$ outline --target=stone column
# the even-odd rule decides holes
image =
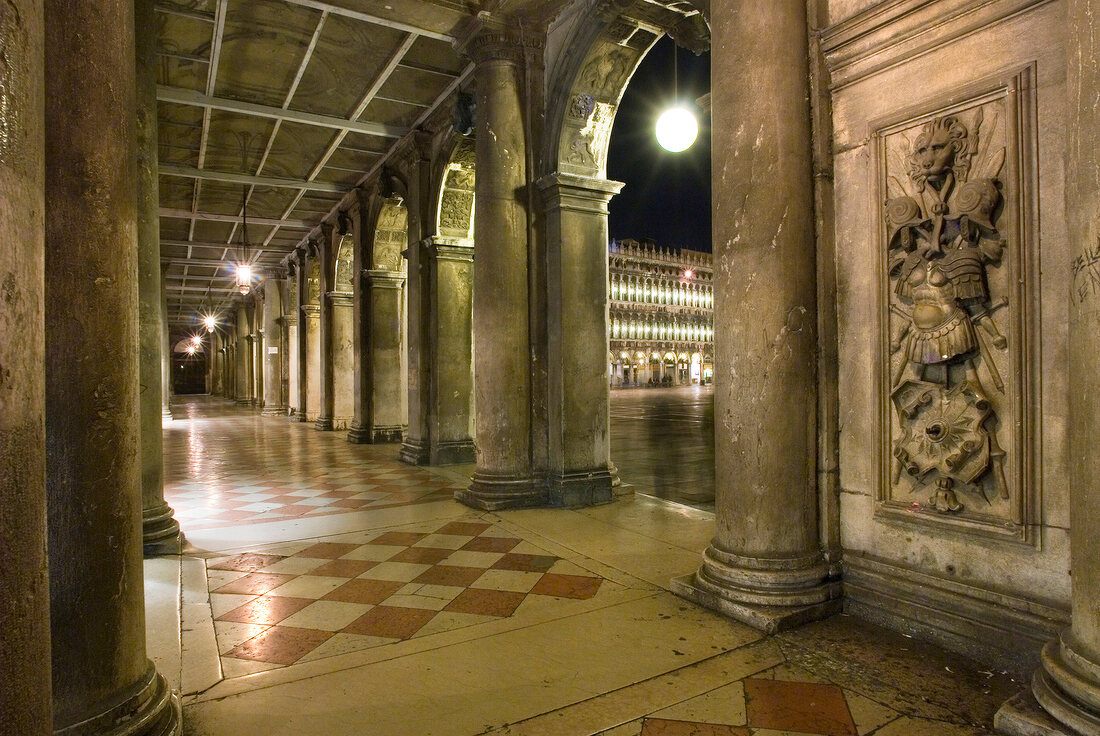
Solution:
[[[303,264],[303,302],[299,327],[303,350],[301,362],[303,380],[300,384],[302,402],[302,412],[300,422],[315,421],[320,417],[321,385],[320,285],[320,271],[319,254],[312,243]]]
[[[180,529],[173,510],[164,500],[162,430],[163,394],[162,383],[165,326],[163,320],[162,268],[160,258],[158,199],[156,69],[156,17],[153,0],[135,0],[135,26],[150,31],[136,34],[137,128],[137,202],[140,400],[143,546],[146,554],[179,553]]]
[[[478,260],[474,293],[474,341],[477,467],[470,487],[456,493],[456,498],[467,505],[487,509],[537,505],[545,502],[545,491],[533,475],[531,438],[532,384],[529,356],[531,351],[528,268],[528,225],[525,201],[527,144],[523,123],[525,113],[520,90],[522,48],[518,39],[503,32],[486,32],[473,39],[468,50],[474,60],[477,95],[475,208],[475,248]]]
[[[252,404],[251,383],[251,373],[250,326],[251,321],[248,306],[242,302],[237,306],[236,329],[236,342],[234,347],[235,357],[235,399],[237,404],[248,405]]]
[[[172,354],[167,315],[167,292],[164,286],[165,277],[169,264],[163,264],[161,271],[161,292],[160,296],[161,322],[160,354],[161,368],[161,383],[160,388],[162,421],[171,421],[173,418],[170,406],[170,401],[172,382],[171,364]]]
[[[1075,275],[1070,295],[1068,377],[1070,402],[1067,432],[1069,447],[1066,460],[1069,476],[1072,578],[1071,625],[1043,649],[1040,668],[1033,676],[1032,691],[1040,706],[1057,722],[1048,722],[1041,713],[1020,712],[1012,700],[997,714],[996,725],[1006,733],[1028,736],[1035,734],[1100,734],[1100,519],[1100,460],[1093,441],[1100,429],[1095,397],[1100,396],[1100,296],[1089,280],[1095,272],[1097,245],[1100,241],[1100,153],[1094,144],[1100,133],[1100,112],[1094,100],[1100,85],[1100,0],[1069,0],[1067,44],[1069,105],[1066,163],[1065,215]]]
[[[355,357],[353,353],[354,337],[353,254],[353,233],[343,235],[335,234],[333,242],[332,286],[327,295],[330,313],[330,340],[332,359],[332,382],[333,428],[337,430],[348,430],[353,424],[355,412]]]
[[[209,345],[208,349],[211,363],[211,395],[223,395],[224,391],[223,378],[223,356],[222,339],[219,333],[216,331],[209,335]]]
[[[299,303],[299,280],[300,268],[294,260],[289,263],[288,294],[285,317],[287,338],[286,347],[286,356],[288,403],[288,415],[294,418],[300,411],[301,407],[300,380]]]
[[[319,297],[320,385],[320,412],[315,425],[317,430],[329,431],[333,430],[334,398],[334,373],[333,360],[334,356],[331,291],[333,290],[335,257],[333,240],[334,228],[329,223],[322,223],[321,227],[322,235],[316,244],[319,266]]]
[[[43,22],[41,2],[17,0],[0,14],[0,44],[4,45],[6,66],[4,107],[0,109],[0,212],[0,243],[0,273],[4,274],[4,299],[0,314],[0,355],[6,356],[0,390],[0,534],[8,562],[0,567],[0,590],[4,591],[0,614],[0,722],[12,733],[42,736],[52,733],[50,686],[50,616],[46,545],[46,449],[45,428],[43,302],[44,265],[43,126]],[[14,12],[19,23],[3,23],[8,11]]]
[[[430,462],[430,390],[433,369],[431,336],[431,320],[434,304],[431,294],[429,257],[427,253],[428,237],[435,208],[432,201],[432,139],[429,134],[419,131],[414,133],[415,145],[411,147],[407,160],[408,186],[406,205],[408,214],[406,305],[408,356],[407,396],[408,400],[407,420],[400,456],[404,462],[420,465]]]
[[[50,0],[44,4],[47,54],[45,97],[46,158],[45,219],[46,442],[53,691],[53,727],[56,733],[169,734],[178,731],[178,711],[166,683],[146,656],[141,525],[142,507],[140,455],[136,191],[134,6],[132,0],[100,0],[84,3]]]
[[[712,17],[713,179],[716,307],[715,380],[716,445],[716,533],[697,574],[674,581],[674,592],[770,633],[839,611],[840,587],[822,552],[818,535],[816,465],[816,277],[806,9],[804,3],[768,3],[715,4]]]
[[[624,185],[619,182],[556,173],[539,181],[547,220],[548,280],[549,471],[547,500],[551,505],[572,507],[611,502],[613,478],[610,471],[609,391],[607,353],[608,319],[608,284],[607,231],[608,202]]]
[[[282,355],[284,348],[282,338],[282,302],[278,279],[270,278],[265,282],[264,293],[264,341],[262,349],[262,359],[264,364],[263,401],[263,415],[284,415],[287,407],[282,403],[281,388],[283,379],[282,372]]]
[[[431,364],[429,394],[429,463],[436,465],[474,462],[475,457],[473,435],[474,407],[472,350],[473,346],[473,310],[474,254],[473,243],[468,240],[437,237],[432,240],[428,248],[432,310],[430,325]]]
[[[368,234],[369,224],[374,221],[371,215],[372,205],[377,195],[377,182],[368,189],[357,188],[357,206],[351,212],[354,237],[352,274],[353,366],[353,420],[346,437],[347,441],[354,443],[369,443],[368,423],[370,386],[366,367],[367,362],[365,353],[369,344],[369,321],[366,305],[364,270],[369,267],[371,250],[373,246],[373,233]]]

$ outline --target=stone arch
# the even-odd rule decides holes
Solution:
[[[408,236],[408,211],[400,196],[382,199],[375,222],[373,243],[368,261],[370,270],[403,271],[405,260],[403,254],[407,246]]]
[[[436,201],[434,232],[437,237],[452,239],[472,245],[474,233],[474,194],[476,162],[475,157],[475,145],[472,137],[456,136],[456,140],[446,164],[439,178],[439,189]]]

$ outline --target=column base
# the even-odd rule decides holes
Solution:
[[[55,736],[89,736],[93,734],[100,736],[179,736],[182,731],[182,717],[180,700],[177,694],[170,690],[164,677],[159,674],[150,662],[144,678],[137,693],[107,711],[54,731]]]
[[[262,415],[267,416],[282,416],[287,414],[287,408],[284,406],[274,406],[268,405],[262,410]]]
[[[430,465],[448,465],[472,463],[476,461],[476,453],[473,440],[464,440],[433,443],[429,449]]]
[[[1030,692],[1025,692],[1017,695],[1005,702],[994,716],[994,727],[996,732],[1010,736],[1075,736],[1043,710]]]
[[[164,502],[161,506],[142,510],[143,554],[147,556],[179,554],[181,549],[181,536],[179,523],[174,519],[174,510]]]
[[[1048,643],[1042,651],[1040,668],[1034,673],[1032,681],[1032,693],[1040,706],[1059,723],[1063,725],[1064,730],[1053,733],[1079,734],[1100,734],[1100,665],[1089,660],[1082,655],[1072,638],[1071,631],[1063,631],[1059,639]]]
[[[399,453],[399,459],[403,462],[412,465],[425,465],[430,464],[430,451],[429,447],[420,441],[409,438],[405,438]],[[349,433],[349,441],[352,441],[350,435],[354,428]]]
[[[475,472],[470,487],[455,492],[454,499],[470,507],[491,511],[513,508],[541,506],[546,504],[546,490],[534,479],[529,477],[519,478],[513,476],[493,475]]]
[[[235,398],[235,404],[243,406],[252,406],[253,402],[251,399],[247,398]]]
[[[593,470],[551,475],[548,481],[547,498],[549,505],[557,507],[576,508],[610,503],[613,499],[612,483],[613,479],[607,467]]]
[[[166,407],[162,407],[162,421],[173,421],[174,417],[170,409]]]
[[[317,431],[333,431],[333,422],[332,418],[326,417],[320,417],[315,421],[314,426]]]
[[[788,558],[761,558],[745,557],[718,549],[711,545],[704,553],[704,563],[696,573],[674,579],[671,583],[672,592],[769,634],[797,627],[812,621],[826,618],[842,611],[841,585],[820,553]]]
[[[304,411],[298,410],[295,415],[296,420],[302,423],[306,423],[310,421],[308,417]]]
[[[364,427],[353,424],[347,435],[348,442],[359,444],[384,444],[402,442],[405,429],[405,425],[399,425]]]

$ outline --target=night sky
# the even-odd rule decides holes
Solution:
[[[657,143],[654,132],[656,118],[673,97],[673,41],[665,35],[649,52],[630,81],[617,113],[609,147],[608,178],[626,183],[621,193],[612,199],[610,205],[609,233],[611,238],[653,238],[660,245],[711,251],[710,148],[709,117],[703,117],[693,101],[710,91],[708,54],[697,57],[685,48],[677,49],[680,99],[695,111],[700,123],[699,139],[683,153],[667,153]]]

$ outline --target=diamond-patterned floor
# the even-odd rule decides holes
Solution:
[[[165,426],[166,497],[192,542],[183,559],[196,570],[197,589],[175,602],[200,610],[206,643],[200,651],[180,646],[185,733],[189,736],[326,734],[553,736],[973,736],[991,733],[992,714],[1023,682],[904,636],[842,615],[770,638],[670,595],[667,580],[695,569],[714,528],[712,514],[640,495],[593,509],[478,512],[452,501],[469,468],[414,468],[398,461],[396,445],[354,446],[338,434],[206,397],[176,400],[177,420]]]
[[[234,672],[257,667],[242,667],[240,660],[283,666],[401,641],[415,636],[454,629],[512,615],[531,596],[584,600],[596,596],[604,579],[505,531],[499,524],[476,521],[453,521],[422,526],[420,531],[409,530],[343,535],[340,542],[297,543],[207,560],[210,597],[224,669]]]

